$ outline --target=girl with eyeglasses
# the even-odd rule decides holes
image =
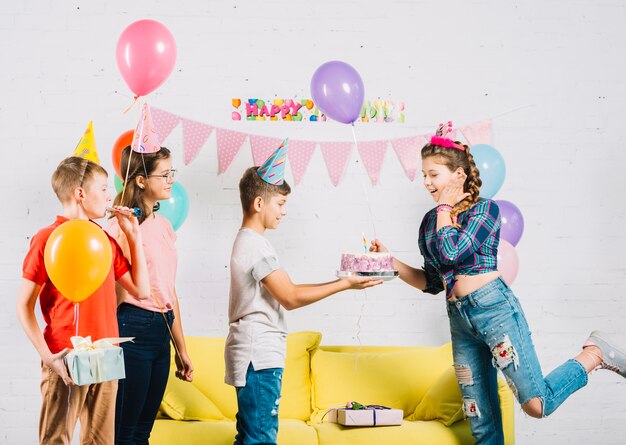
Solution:
[[[118,308],[117,313],[120,337],[134,337],[134,341],[120,344],[124,351],[126,378],[119,381],[117,397],[115,427],[116,425],[115,444],[147,444],[167,383],[170,365],[170,337],[175,347],[176,378],[190,382],[193,378],[193,365],[187,354],[175,285],[177,266],[176,235],[170,222],[155,211],[159,201],[169,199],[176,171],[172,167],[170,152],[165,146],[155,153],[133,153],[130,146],[123,150],[121,158],[121,170],[127,177],[124,191],[118,194],[114,202],[142,210],[139,221],[150,279],[151,291],[150,298],[140,301],[131,297],[123,289],[118,288]],[[126,244],[115,218],[111,219],[107,231],[118,240],[123,249]]]

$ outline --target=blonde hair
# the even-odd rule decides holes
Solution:
[[[257,172],[260,167],[256,166],[247,169],[240,180],[239,184],[240,198],[242,207],[244,214],[248,214],[253,203],[256,197],[262,197],[264,200],[273,195],[280,194],[284,196],[288,195],[292,191],[289,185],[285,180],[282,185],[276,185],[268,183],[261,179]]]
[[[463,150],[452,148],[448,148],[437,145],[427,144],[421,149],[421,157],[424,159],[432,157],[437,158],[437,162],[446,166],[452,173],[461,167],[467,176],[464,186],[464,191],[470,195],[455,206],[450,214],[453,218],[472,207],[479,199],[480,188],[482,184],[479,171],[468,146],[457,141],[454,143],[465,148]]]
[[[107,171],[102,167],[96,163],[86,159],[74,156],[71,156],[61,161],[54,172],[51,178],[52,189],[62,203],[69,201],[73,194],[75,189],[89,183],[97,174],[103,175],[108,177]]]

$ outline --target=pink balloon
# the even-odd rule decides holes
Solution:
[[[177,51],[175,42],[172,34],[165,26],[155,20],[138,20],[128,26],[122,33],[117,41],[116,56],[117,64],[121,74],[130,89],[138,96],[145,96],[160,86],[170,75],[175,65]]]
[[[502,276],[507,285],[511,286],[517,276],[519,265],[519,260],[515,248],[510,243],[505,240],[501,239],[499,245],[497,256],[498,264],[498,270]]]

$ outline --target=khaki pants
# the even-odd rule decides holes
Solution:
[[[80,434],[80,445],[114,445],[115,413],[115,405],[118,382],[112,381],[89,385],[67,387],[56,373],[47,367],[42,365],[42,380],[41,384],[42,400],[39,429],[40,445],[70,445],[77,421],[80,420],[81,427]]]

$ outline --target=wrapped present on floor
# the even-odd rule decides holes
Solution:
[[[76,385],[84,385],[108,381],[121,379],[125,378],[123,351],[121,347],[114,344],[132,340],[132,338],[107,338],[98,340],[92,343],[90,336],[86,337],[75,336],[70,339],[74,348],[66,355],[65,359],[70,376]]]
[[[377,405],[362,405],[356,402],[348,402],[347,408],[340,408],[336,410],[336,423],[346,426],[382,426],[401,425],[403,421],[403,410],[390,408],[385,406]]]

